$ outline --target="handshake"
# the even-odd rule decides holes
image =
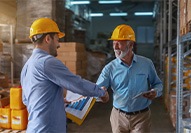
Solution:
[[[105,103],[109,101],[109,95],[107,89],[105,87],[101,87],[104,91],[105,89],[105,95],[101,97],[100,97],[103,103]]]

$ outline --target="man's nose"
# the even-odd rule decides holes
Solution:
[[[113,48],[116,49],[118,49],[119,48],[118,43],[119,42],[114,42],[113,44]]]

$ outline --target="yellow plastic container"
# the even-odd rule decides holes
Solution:
[[[22,101],[22,89],[20,88],[11,88],[10,91],[10,108],[13,109],[24,109],[25,107],[25,106]]]
[[[28,114],[26,108],[25,109],[19,110],[11,110],[11,128],[17,130],[22,130],[26,129],[28,121]]]
[[[0,108],[0,127],[9,129],[10,127],[11,129],[11,109],[9,108]]]

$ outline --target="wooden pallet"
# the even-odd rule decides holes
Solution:
[[[26,133],[26,130],[20,130],[6,129],[0,128],[0,133]]]

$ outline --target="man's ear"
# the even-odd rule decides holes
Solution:
[[[47,34],[44,39],[46,43],[49,43],[51,40],[51,38],[49,34]]]
[[[131,40],[129,43],[129,48],[133,50],[134,44],[133,40],[132,42]]]
[[[135,42],[131,41],[129,43],[129,47],[133,47],[134,43]]]

